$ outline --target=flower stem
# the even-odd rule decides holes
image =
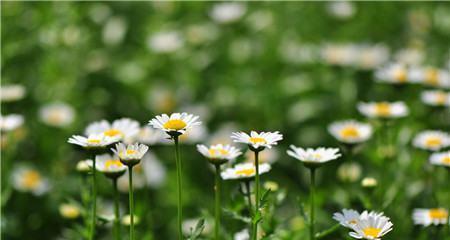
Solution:
[[[129,202],[130,220],[130,230],[129,228],[130,234],[130,240],[134,240],[134,209],[133,190],[133,174],[132,167],[133,166],[129,165]]]
[[[181,172],[182,170],[182,166],[179,151],[179,140],[178,136],[174,136],[173,139],[174,139],[176,156],[176,163],[177,175],[178,195],[178,216],[177,221],[178,233],[178,237],[180,240],[183,239],[182,226],[182,176]]]
[[[253,217],[254,218],[258,217],[260,196],[260,187],[259,168],[259,160],[258,151],[255,151],[255,171],[255,211]],[[252,232],[252,240],[256,240],[257,239],[258,223],[259,222],[254,219],[253,218],[252,225],[253,223]]]
[[[119,240],[121,235],[120,230],[120,224],[119,203],[119,198],[117,184],[117,178],[113,178],[112,181],[113,179],[114,203],[115,218],[114,221],[114,239]]]
[[[219,234],[220,236],[220,224],[221,206],[221,195],[220,197],[221,191],[221,181],[220,170],[220,166],[219,164],[215,164],[216,171],[215,180],[215,239],[218,240],[220,239]]]
[[[96,174],[96,157],[95,154],[93,158],[92,175],[93,184],[92,187],[92,217],[91,221],[92,221],[91,227],[90,240],[94,240],[95,236],[96,220],[96,201],[97,191]]]
[[[314,228],[315,216],[314,208],[315,202],[314,196],[315,194],[315,170],[314,168],[310,168],[311,181],[310,184],[310,240],[314,240],[315,238]]]

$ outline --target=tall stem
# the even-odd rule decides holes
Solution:
[[[134,209],[133,190],[133,174],[132,167],[131,165],[128,167],[129,171],[129,202],[130,220],[130,227],[129,231],[130,235],[130,240],[134,240]]]
[[[221,205],[221,183],[220,168],[220,164],[215,164],[216,171],[215,180],[215,239],[218,240],[220,239],[220,225]]]
[[[255,151],[255,177],[255,211],[253,217],[254,218],[258,217],[260,196],[260,185],[259,166],[259,160],[258,151]],[[252,224],[253,222],[252,233],[252,239],[255,240],[257,239],[258,223],[259,222],[254,220],[256,219],[253,219]]]
[[[96,157],[94,153],[92,170],[93,172],[92,177],[93,181],[92,190],[92,217],[90,240],[94,240],[95,236],[96,220],[96,198],[97,194],[96,171]]]
[[[119,198],[117,184],[117,178],[113,178],[112,180],[113,182],[114,200],[114,210],[115,214],[114,225],[114,239],[119,240],[121,235],[120,231],[120,227],[119,223],[120,223],[119,204]]]
[[[180,240],[183,239],[182,226],[182,175],[181,173],[182,169],[182,165],[179,152],[179,140],[178,136],[174,136],[175,149],[176,155],[176,162],[178,190],[178,217],[177,221],[178,229],[178,237]]]
[[[314,240],[315,238],[314,228],[315,216],[314,208],[315,202],[314,196],[315,194],[315,170],[314,168],[310,168],[311,181],[310,184],[310,240]]]

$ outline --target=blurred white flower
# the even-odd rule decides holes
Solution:
[[[50,190],[50,184],[48,179],[43,176],[40,172],[33,168],[25,166],[21,166],[13,170],[12,175],[12,186],[17,190],[23,192],[29,192],[36,196],[40,196],[46,193]]]
[[[240,231],[235,233],[233,237],[233,240],[250,240],[250,234],[249,230],[245,228],[246,229],[244,229]]]
[[[207,142],[212,145],[215,144],[232,144],[233,142],[229,134],[231,132],[237,132],[239,128],[236,124],[232,122],[227,122],[229,123],[224,123],[218,127],[216,131],[210,135],[208,140]]]
[[[0,102],[9,102],[16,101],[21,99],[25,96],[26,92],[26,90],[24,86],[19,84],[15,84],[5,85],[2,84],[0,87]]]
[[[357,108],[359,112],[367,117],[372,118],[397,118],[407,116],[409,112],[407,107],[404,102],[399,101],[395,102],[373,102],[363,103],[365,102],[358,103]]]
[[[403,84],[411,81],[408,76],[408,69],[405,65],[398,63],[391,63],[378,69],[375,73],[376,81],[389,83],[396,84]]]
[[[258,157],[259,163],[266,163],[273,164],[278,160],[279,152],[276,148],[269,148],[271,149],[267,149],[261,152],[259,152]],[[245,156],[245,162],[255,163],[255,154],[251,151],[246,151]]]
[[[147,152],[144,156],[141,161],[141,165],[146,182],[146,184],[148,187],[156,189],[160,187],[165,183],[166,179],[167,172],[166,168],[157,157],[157,156],[150,152]]]
[[[115,16],[108,19],[103,28],[102,35],[103,41],[106,45],[110,45],[112,46],[120,44],[123,40],[126,34],[128,26],[127,23],[124,18],[116,16]]]
[[[131,223],[131,218],[130,214],[126,214],[128,215],[123,216],[121,220],[121,223],[126,226],[129,226]],[[133,215],[133,223],[135,224],[139,224],[140,220],[140,219],[137,215]]]
[[[355,65],[363,69],[373,69],[378,67],[387,62],[389,58],[389,50],[386,46],[381,44],[376,44],[378,45],[360,46],[359,54],[357,59]]]
[[[191,43],[196,45],[198,44],[202,44],[207,43],[213,41],[217,39],[219,35],[219,31],[217,27],[214,25],[210,23],[203,23],[201,24],[197,24],[188,26],[186,30],[186,40]]]
[[[265,29],[269,27],[274,24],[273,23],[274,19],[273,14],[271,11],[263,10],[257,10],[249,15],[247,18],[247,21],[250,27],[255,31],[260,31]]]
[[[189,144],[193,144],[201,142],[208,136],[208,131],[205,125],[199,125],[195,128],[193,128],[186,130],[186,132],[184,134],[179,137],[180,143]],[[162,140],[166,143],[170,143],[170,141],[166,138]]]
[[[8,115],[0,115],[0,130],[3,132],[13,131],[23,125],[24,121],[24,119],[22,115],[16,114],[12,114]]]
[[[428,86],[444,88],[450,88],[450,72],[447,70],[434,68],[432,67],[411,67],[409,74],[410,77],[413,81],[421,83]]]
[[[168,87],[161,85],[155,85],[157,86],[153,86],[149,89],[147,102],[150,109],[151,110],[155,112],[172,112],[176,105],[176,93],[173,91]]]
[[[394,58],[394,59],[400,63],[408,65],[418,65],[422,63],[425,57],[425,54],[423,50],[418,48],[407,48],[399,50],[395,53]]]
[[[361,186],[367,188],[372,188],[377,186],[378,185],[378,181],[374,178],[370,177],[366,177],[364,178],[363,178],[361,182]]]
[[[326,63],[333,65],[337,65],[348,66],[352,65],[354,63],[358,56],[358,48],[356,45],[352,44],[327,44],[323,46],[322,45],[321,54],[322,58],[325,62]]]
[[[413,146],[414,146],[421,149],[433,151],[439,151],[439,150],[447,147],[450,146],[450,135],[447,133],[442,131],[436,130],[426,130],[419,133],[414,137],[413,142]]]
[[[310,44],[297,42],[290,39],[284,39],[280,45],[278,50],[281,57],[285,62],[293,64],[301,64],[305,63],[305,64],[318,62],[321,56],[321,50],[318,46]]]
[[[333,1],[327,3],[327,11],[330,15],[339,19],[346,19],[350,18],[354,16],[356,11],[354,4],[352,2],[344,1]]]
[[[223,3],[216,3],[213,7],[209,13],[210,17],[215,21],[219,23],[224,24],[235,22],[242,18],[244,14],[245,14],[247,9],[245,4],[237,2],[225,2]]]
[[[94,122],[88,125],[85,130],[85,135],[98,134],[103,134],[108,137],[114,138],[118,138],[120,140],[124,140],[133,139],[139,132],[140,127],[138,121],[128,118],[122,118],[116,120],[111,123],[105,120]]]
[[[362,171],[361,166],[357,163],[342,163],[337,170],[337,174],[340,180],[343,181],[355,182],[356,181],[360,178]]]
[[[68,26],[63,29],[62,32],[62,42],[68,46],[72,46],[76,45],[80,41],[82,34],[80,27],[73,25],[72,26]]]
[[[56,102],[54,103],[46,104],[40,108],[39,113],[40,120],[44,123],[50,126],[59,127],[65,127],[71,124],[73,121],[75,117],[75,112],[73,108],[69,105],[65,103],[60,102]]]
[[[432,225],[446,225],[448,222],[449,217],[448,212],[446,209],[442,208],[436,208],[428,209],[418,208],[413,210],[413,214],[412,219],[413,217],[414,224],[419,225],[427,226]]]
[[[171,53],[176,51],[182,48],[184,44],[184,40],[180,33],[176,31],[162,31],[153,34],[149,36],[147,41],[147,45],[149,49],[156,53]]]
[[[76,168],[76,169],[78,172],[87,173],[91,171],[91,168],[93,164],[93,161],[91,159],[87,159],[85,160],[81,160],[77,163]]]
[[[182,222],[182,230],[184,235],[189,236],[191,233],[195,228],[197,224],[200,220],[200,218],[190,218],[192,219],[187,219]],[[203,236],[207,236],[212,232],[213,226],[208,220],[205,220],[204,224],[204,228],[201,234]]]
[[[147,125],[141,128],[137,137],[137,141],[141,143],[143,143],[150,146],[155,145],[166,142],[168,137],[161,131],[152,127]]]
[[[422,102],[428,105],[433,106],[450,106],[450,93],[448,92],[443,91],[439,90],[426,90],[428,91],[423,91],[421,94],[421,98]]]
[[[359,122],[355,120],[346,120],[342,121],[334,122],[328,126],[328,130],[337,140],[342,142],[351,144],[360,143],[368,140],[372,135],[373,130],[370,124]]]
[[[450,151],[445,151],[447,152],[440,152],[434,153],[430,156],[429,160],[431,164],[448,167],[450,167]]]
[[[92,20],[93,21],[98,24],[103,22],[110,16],[112,11],[108,5],[103,3],[96,3],[92,5],[92,6],[89,10],[89,16]]]
[[[241,163],[243,164],[238,164],[233,167],[229,168],[226,169],[222,171],[221,176],[224,180],[243,179],[252,179],[256,174],[256,169],[254,164],[252,163]],[[266,163],[261,163],[263,164],[259,164],[259,175],[269,172],[271,168],[270,164]]]
[[[81,214],[81,210],[79,206],[75,204],[69,203],[64,203],[66,204],[61,204],[59,207],[59,212],[61,216],[67,219],[74,219],[78,218]]]

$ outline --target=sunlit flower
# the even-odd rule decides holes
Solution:
[[[399,101],[397,102],[374,102],[364,103],[362,102],[357,105],[359,112],[366,116],[370,118],[397,118],[406,116],[409,113],[408,108],[405,104],[405,103]]]
[[[134,120],[127,118],[122,118],[112,122],[112,124],[105,120],[100,121],[89,124],[85,130],[85,135],[95,134],[99,134],[103,133],[106,136],[112,138],[117,138],[120,140],[126,140],[135,137],[139,133],[140,127],[138,122]]]
[[[378,240],[386,234],[392,230],[393,225],[389,218],[382,215],[372,215],[364,218],[359,218],[357,222],[353,225],[351,225],[351,229],[355,232],[350,232],[350,236],[354,238],[361,239]]]
[[[67,219],[75,219],[79,217],[81,213],[81,211],[80,207],[75,204],[67,203],[63,204],[62,203],[59,207],[59,212],[61,216]]]
[[[448,167],[450,167],[450,151],[445,151],[447,152],[442,152],[434,153],[430,156],[429,160],[431,164],[443,166]]]
[[[432,225],[445,225],[448,223],[449,215],[447,209],[441,208],[426,209],[418,208],[419,209],[414,209],[412,219],[413,217],[414,224],[419,225],[427,226]]]
[[[408,75],[408,69],[405,65],[398,63],[392,63],[379,69],[375,72],[375,76],[377,81],[395,84],[403,84],[409,82]]]
[[[435,151],[437,151],[444,148],[448,146],[450,146],[450,137],[448,133],[442,131],[434,130],[426,130],[417,134],[413,140],[413,145],[418,148],[426,150]]]
[[[241,163],[243,164],[238,164],[233,167],[225,169],[221,174],[222,178],[226,180],[237,179],[251,179],[255,176],[256,172],[255,164],[251,163]],[[271,167],[270,164],[266,163],[261,163],[263,164],[259,164],[259,175],[263,174],[269,171],[270,171]]]
[[[424,68],[426,67],[415,67],[410,69],[409,75],[410,77],[413,81],[422,83],[422,84],[435,87],[450,88],[450,72],[446,70],[430,67]]]
[[[258,133],[254,131],[251,131],[249,136],[247,133],[241,132],[233,132],[231,138],[235,141],[233,142],[238,142],[248,144],[251,150],[254,151],[260,151],[267,147],[267,148],[271,148],[273,145],[277,145],[277,142],[283,139],[283,136],[278,131],[274,132],[262,132]]]
[[[310,148],[305,149],[303,148],[295,147],[294,145],[290,145],[291,150],[288,150],[287,153],[288,155],[297,159],[303,162],[305,165],[310,166],[317,166],[323,163],[339,158],[341,155],[338,148],[327,148],[321,147],[316,149]]]
[[[69,138],[68,143],[69,143],[81,146],[88,149],[99,148],[103,148],[114,143],[118,141],[118,138],[114,138],[106,136],[102,133],[100,134],[92,134],[87,137],[82,136],[78,135],[73,135],[73,136]]]
[[[60,127],[64,127],[69,125],[73,122],[75,115],[75,113],[73,109],[70,105],[63,103],[62,103],[56,102],[58,103],[54,103],[48,104],[40,108],[39,113],[40,120],[44,123],[51,126]]]
[[[153,126],[155,128],[160,129],[172,136],[176,136],[180,135],[184,133],[189,129],[194,126],[200,125],[202,123],[199,121],[197,121],[199,117],[191,114],[185,113],[171,113],[170,117],[166,114],[159,115],[149,121],[149,125]]]
[[[13,171],[12,176],[12,184],[15,189],[22,192],[30,192],[35,195],[38,196],[42,195],[46,193],[50,190],[50,184],[47,178],[43,177],[41,173],[34,169],[29,167],[19,167]]]
[[[423,91],[421,94],[421,99],[425,104],[433,106],[450,106],[450,93],[438,90],[429,90],[427,91]]]
[[[183,38],[179,32],[175,31],[161,31],[163,32],[159,32],[155,33],[148,37],[147,44],[148,48],[152,50],[153,52],[158,53],[171,53],[176,51],[182,48],[184,44],[184,42]]]
[[[77,171],[82,173],[86,173],[91,172],[91,168],[93,164],[93,161],[91,159],[87,159],[85,160],[81,160],[77,163],[76,168]]]
[[[360,143],[368,140],[372,135],[372,129],[371,125],[364,123],[359,122],[355,120],[345,120],[343,121],[335,122],[329,125],[328,130],[337,140],[346,143],[352,144],[356,143]]]
[[[125,165],[123,165],[119,158],[115,156],[108,154],[104,154],[100,155],[96,155],[96,167],[97,171],[104,173],[107,177],[116,178],[124,174],[127,168]]]
[[[0,88],[0,102],[9,102],[16,101],[22,99],[25,95],[26,92],[25,87],[19,84],[12,84],[10,85],[2,85]]]
[[[361,166],[357,163],[344,163],[340,165],[337,171],[337,174],[340,180],[345,181],[353,182],[357,181],[360,177],[362,172]]]
[[[226,2],[222,3],[219,3],[215,4],[209,14],[211,18],[215,21],[219,23],[223,23],[223,24],[235,22],[241,18],[245,13],[247,9],[245,5],[243,3],[233,2]]]
[[[136,164],[141,160],[144,155],[148,150],[148,146],[139,143],[131,144],[126,145],[122,143],[117,143],[115,147],[111,150],[118,156],[119,156],[121,162],[126,165],[130,165],[132,166]]]
[[[344,1],[335,1],[327,3],[327,11],[330,15],[340,19],[346,19],[350,18],[355,14],[356,10],[354,5],[352,2]]]
[[[220,164],[225,163],[225,162],[234,160],[236,157],[242,154],[239,149],[236,148],[230,145],[226,145],[218,144],[216,145],[212,145],[208,147],[204,145],[197,145],[197,150],[211,162],[211,163],[216,164]]]
[[[23,125],[24,121],[24,119],[22,115],[16,114],[12,114],[8,115],[4,115],[6,116],[0,115],[0,130],[3,131],[7,132],[8,131],[12,131],[18,128]]]
[[[377,180],[375,178],[369,177],[365,177],[361,182],[361,186],[367,188],[372,188],[377,186],[378,184]]]

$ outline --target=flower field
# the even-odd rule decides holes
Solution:
[[[449,210],[450,204],[450,4],[444,2],[138,2],[36,2],[1,1],[1,143],[1,237],[6,240],[67,239],[160,240],[164,239],[297,240],[379,239],[450,240]]]

